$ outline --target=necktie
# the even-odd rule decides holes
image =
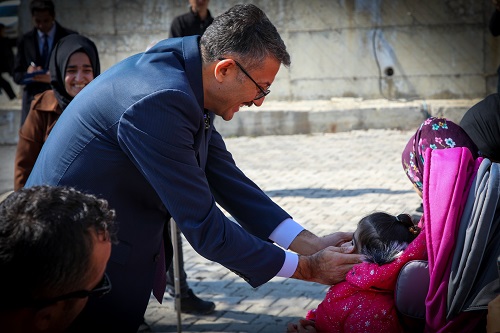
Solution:
[[[48,60],[49,56],[48,55],[49,51],[48,42],[48,36],[49,35],[45,34],[43,36],[43,40],[42,55],[41,53],[42,59],[42,64],[43,68],[48,68]]]

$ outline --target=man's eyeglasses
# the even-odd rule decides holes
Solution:
[[[106,294],[110,292],[112,287],[111,282],[107,274],[105,273],[101,281],[91,290],[81,290],[72,292],[56,297],[48,299],[34,300],[29,303],[29,307],[30,306],[38,308],[42,308],[60,301],[70,299],[78,298],[97,297],[101,297]]]
[[[268,89],[264,90],[250,75],[242,66],[239,62],[233,59],[232,59],[235,63],[246,76],[255,84],[260,91],[260,93],[252,100],[258,100],[266,96],[270,93],[270,90]],[[218,58],[218,60],[224,60],[228,59],[226,58],[220,57],[222,58]]]

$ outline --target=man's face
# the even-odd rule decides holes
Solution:
[[[93,231],[90,231],[94,233],[94,246],[90,262],[89,272],[86,280],[84,284],[74,290],[91,290],[99,284],[104,275],[107,263],[109,259],[111,251],[111,243],[108,236],[103,234],[98,234]],[[89,298],[84,298],[82,299],[74,299],[61,302],[60,306],[54,308],[54,318],[53,322],[56,327],[53,327],[53,331],[57,331],[62,332],[67,328],[84,308]]]
[[[55,19],[53,15],[51,15],[49,11],[35,11],[32,17],[33,25],[39,30],[43,33],[48,33],[52,27],[54,23]]]
[[[189,0],[190,5],[193,10],[195,12],[202,9],[207,9],[208,7],[209,0]]]
[[[228,58],[220,61],[215,65],[214,74],[217,82],[206,95],[205,100],[205,107],[227,121],[232,119],[235,113],[239,111],[240,107],[253,105],[260,106],[264,101],[265,97],[254,100],[261,92],[261,90],[267,90],[273,82],[280,67],[280,62],[272,57],[266,58],[261,67],[257,69],[246,69],[244,63],[237,60],[255,82],[255,83],[248,77],[236,63],[235,59]]]

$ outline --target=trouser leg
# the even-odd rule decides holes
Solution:
[[[9,82],[2,77],[0,76],[0,87],[6,92],[8,96],[11,100],[15,98],[16,96]]]

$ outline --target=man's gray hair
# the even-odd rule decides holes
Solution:
[[[265,58],[269,56],[273,57],[286,67],[290,66],[290,58],[285,45],[276,28],[270,21],[263,11],[254,5],[250,4],[236,5],[214,19],[213,23],[209,26],[202,36],[200,41],[203,61],[205,63],[209,63],[217,60],[222,57],[227,57],[233,55],[239,59],[244,61],[246,66],[250,68],[258,68]]]

